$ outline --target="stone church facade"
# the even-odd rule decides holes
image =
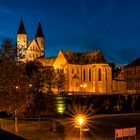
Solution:
[[[63,69],[67,79],[66,90],[66,91],[70,93],[85,94],[106,94],[125,93],[125,83],[123,79],[119,80],[119,76],[117,80],[112,78],[112,68],[107,62],[101,51],[97,50],[90,52],[86,52],[80,53],[68,51],[60,50],[57,56],[55,57],[51,57],[45,58],[44,55],[44,37],[41,25],[39,22],[35,38],[31,41],[27,41],[27,36],[25,28],[22,19],[17,34],[17,51],[18,49],[17,54],[19,60],[27,62],[28,61],[36,60],[41,62],[43,66],[52,66],[56,69]]]

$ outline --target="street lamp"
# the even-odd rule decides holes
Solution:
[[[81,140],[82,136],[81,138],[82,134],[82,125],[83,127],[86,123],[86,117],[84,115],[80,114],[76,116],[75,119],[76,127],[77,125],[80,129],[80,140]]]
[[[29,87],[32,87],[32,84],[29,84]]]
[[[81,84],[80,86],[81,88],[81,92],[83,87],[83,91],[84,93],[87,86],[86,84]]]

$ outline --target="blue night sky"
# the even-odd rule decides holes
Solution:
[[[43,30],[45,37],[46,56],[56,56],[59,50],[67,50],[79,52],[88,51],[92,51],[96,49],[102,50],[105,56],[109,62],[114,62],[118,64],[123,63],[128,63],[136,58],[140,56],[140,0],[27,0],[4,0],[0,2],[0,37],[6,36],[14,39],[15,40],[20,21],[22,15],[26,30],[28,34],[28,39],[33,39],[35,35],[38,22],[39,21],[41,22]]]

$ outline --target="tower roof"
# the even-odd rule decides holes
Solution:
[[[38,26],[36,34],[36,37],[44,37],[43,31],[42,30],[41,23],[39,21]]]
[[[21,20],[17,34],[26,34],[26,32],[22,18]]]

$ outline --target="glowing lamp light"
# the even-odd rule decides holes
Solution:
[[[82,125],[84,120],[84,119],[80,117],[79,119],[78,117],[78,121],[79,125]]]
[[[75,123],[80,126],[82,126],[86,123],[85,122],[86,119],[84,115],[77,115],[75,119]]]
[[[86,119],[87,119],[85,115],[81,114],[80,114],[76,116],[75,117],[75,122],[78,127],[79,125],[80,131],[80,136],[79,140],[83,139],[82,138],[82,127],[86,125]]]
[[[88,85],[84,84],[84,88]]]
[[[29,84],[29,87],[32,87],[32,84]]]

